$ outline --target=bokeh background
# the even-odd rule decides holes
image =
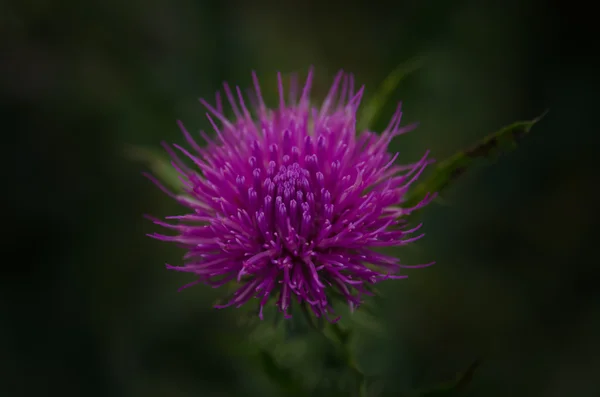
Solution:
[[[393,142],[405,161],[413,161],[427,149],[440,159],[513,121],[533,118],[549,108],[551,113],[520,143],[520,149],[471,170],[437,202],[422,212],[427,237],[416,246],[398,252],[409,264],[437,260],[435,267],[411,272],[408,280],[384,284],[377,322],[351,319],[341,323],[358,327],[356,348],[363,371],[383,377],[370,391],[393,393],[452,378],[479,355],[485,359],[468,391],[470,396],[600,396],[600,300],[594,232],[599,217],[596,194],[598,66],[592,41],[593,14],[576,1],[554,4],[533,0],[477,1],[473,0],[321,3],[314,0],[299,2],[165,0],[127,1],[17,0],[0,4],[3,177],[2,276],[0,282],[0,396],[284,396],[258,365],[256,346],[271,347],[278,362],[303,374],[308,393],[325,371],[319,364],[320,342],[309,339],[281,341],[262,327],[259,333],[240,321],[240,311],[210,309],[219,292],[200,286],[177,294],[176,289],[191,278],[164,269],[164,262],[177,264],[183,252],[144,236],[157,230],[142,214],[169,215],[182,211],[140,174],[146,167],[127,158],[124,150],[132,145],[158,149],[160,141],[182,142],[175,120],[182,119],[191,130],[209,127],[197,97],[213,98],[223,80],[247,87],[254,69],[273,100],[276,71],[305,73],[310,64],[316,67],[315,97],[325,92],[339,67],[354,73],[370,95],[393,68],[413,56],[427,55],[426,65],[401,84],[383,115],[391,116],[396,101],[403,100],[406,122],[420,121],[420,129]]]

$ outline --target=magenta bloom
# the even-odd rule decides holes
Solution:
[[[317,317],[324,316],[332,322],[331,291],[341,294],[352,308],[357,307],[368,290],[365,286],[384,280],[407,278],[396,273],[403,267],[396,257],[377,252],[377,248],[404,245],[423,237],[413,233],[421,227],[408,228],[402,217],[427,204],[434,195],[428,195],[414,208],[402,208],[403,196],[428,164],[427,153],[416,164],[394,165],[397,156],[386,152],[391,139],[415,127],[399,127],[402,113],[399,105],[386,129],[380,135],[369,131],[356,132],[356,113],[365,87],[354,93],[352,76],[340,72],[320,108],[312,106],[308,99],[313,75],[310,71],[300,97],[296,96],[294,78],[287,102],[279,73],[279,106],[268,110],[262,98],[257,77],[253,73],[255,116],[248,110],[240,90],[236,87],[237,101],[227,83],[224,88],[235,117],[231,122],[224,115],[218,94],[216,108],[201,100],[208,111],[207,116],[218,137],[214,141],[201,132],[208,146],[201,148],[179,122],[191,151],[178,145],[172,145],[195,165],[192,169],[186,166],[169,146],[165,146],[173,159],[172,164],[180,174],[186,193],[182,195],[169,194],[189,209],[187,214],[165,218],[177,221],[175,225],[152,219],[155,223],[173,230],[174,236],[151,234],[154,238],[177,243],[186,249],[184,266],[167,268],[195,274],[197,280],[185,287],[202,282],[217,287],[232,281],[240,286],[227,304],[215,307],[241,306],[253,298],[259,299],[259,317],[271,296],[277,297],[277,306],[288,318],[291,299],[307,304]]]

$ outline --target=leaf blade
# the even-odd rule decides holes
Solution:
[[[480,141],[466,150],[460,151],[440,162],[435,166],[433,172],[423,181],[410,191],[406,198],[405,205],[408,207],[415,205],[428,193],[439,193],[445,189],[453,182],[466,172],[467,168],[475,163],[480,158],[491,157],[508,150],[510,146],[514,147],[521,138],[530,132],[534,125],[538,123],[548,112],[548,110],[541,115],[531,120],[525,121],[519,121],[506,126],[495,132],[486,136]]]
[[[419,56],[402,63],[398,66],[384,79],[374,96],[367,100],[361,110],[357,119],[359,120],[357,130],[360,131],[370,128],[389,97],[403,79],[410,74],[422,67],[425,57]]]
[[[271,381],[278,385],[287,395],[299,396],[302,395],[301,389],[295,380],[290,369],[280,366],[272,355],[266,350],[260,348],[259,355],[260,363],[264,371]]]
[[[141,163],[148,167],[153,175],[161,182],[165,183],[169,187],[177,192],[182,192],[184,189],[184,184],[180,179],[180,175],[165,156],[158,153],[157,151],[143,147],[137,146],[129,146],[125,148],[125,156],[129,159],[135,162]]]

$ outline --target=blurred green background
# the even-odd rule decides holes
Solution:
[[[124,157],[127,144],[158,148],[160,141],[183,142],[174,120],[182,119],[191,131],[209,127],[197,97],[213,98],[222,81],[249,87],[251,70],[257,70],[265,91],[273,100],[277,71],[305,74],[310,64],[316,67],[315,97],[324,93],[339,67],[355,73],[358,82],[367,84],[367,97],[396,65],[419,54],[429,57],[424,67],[401,84],[377,126],[384,126],[399,99],[404,102],[405,122],[420,121],[419,129],[393,142],[404,162],[414,161],[428,148],[436,158],[443,158],[513,121],[532,118],[549,108],[550,113],[519,146],[496,163],[471,170],[445,194],[443,205],[434,203],[422,212],[427,236],[417,245],[397,252],[408,264],[437,260],[437,266],[411,272],[408,280],[384,283],[377,327],[368,321],[342,320],[343,326],[358,322],[357,352],[364,372],[381,375],[388,394],[449,379],[480,355],[485,359],[469,390],[470,396],[600,396],[600,296],[597,286],[597,250],[591,238],[599,217],[595,191],[598,133],[594,118],[597,114],[598,70],[591,38],[593,15],[576,2],[554,4],[533,0],[479,1],[475,0],[323,3],[319,2],[169,1],[107,1],[32,0],[0,4],[0,90],[3,118],[3,271],[0,290],[0,396],[283,396],[257,365],[256,346],[269,346],[281,364],[298,370],[309,391],[326,371],[319,364],[319,343],[310,339],[273,343],[264,325],[259,333],[240,323],[240,310],[211,310],[211,303],[225,292],[199,286],[178,294],[176,290],[192,277],[165,270],[164,263],[178,264],[182,251],[144,236],[158,229],[141,217],[145,212],[164,217],[182,211],[140,174],[145,167]]]

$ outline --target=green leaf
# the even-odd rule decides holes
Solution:
[[[480,158],[491,157],[515,147],[517,142],[525,135],[530,132],[531,128],[546,115],[547,111],[540,116],[532,120],[516,122],[501,129],[487,136],[469,149],[457,153],[436,165],[429,177],[419,184],[407,194],[405,206],[410,207],[415,205],[428,193],[441,192],[461,175]]]
[[[351,330],[346,330],[341,327],[338,323],[333,323],[335,324],[330,324],[330,328],[332,332],[332,333],[335,337],[335,340],[341,344],[342,346],[346,346],[349,342],[351,334]]]
[[[286,392],[286,395],[302,395],[301,391],[293,378],[291,370],[280,366],[269,352],[263,349],[262,348],[259,352],[260,361],[263,369],[267,376],[284,391]]]
[[[128,146],[125,150],[126,157],[133,161],[145,164],[156,178],[170,188],[177,192],[183,191],[183,184],[180,179],[180,175],[171,164],[167,157],[154,150],[142,147],[134,146]]]
[[[414,391],[402,393],[388,392],[384,391],[381,396],[388,397],[459,397],[464,396],[464,393],[467,387],[472,381],[475,371],[481,364],[482,360],[479,358],[474,360],[468,368],[457,376],[456,380],[432,387]]]
[[[463,372],[457,376],[456,380],[452,382],[432,388],[414,393],[411,393],[412,396],[419,397],[459,397],[463,395],[465,390],[472,380],[476,370],[481,364],[482,360],[479,358],[472,362],[470,366]]]
[[[323,316],[316,318],[315,316],[309,309],[306,302],[302,302],[300,305],[301,311],[306,323],[309,327],[318,332],[322,332],[325,327],[325,322]]]
[[[421,67],[423,63],[424,57],[416,57],[401,64],[387,76],[373,97],[367,100],[357,118],[358,122],[357,130],[360,131],[370,128],[385,104],[389,97],[403,79],[408,75],[412,73]]]

